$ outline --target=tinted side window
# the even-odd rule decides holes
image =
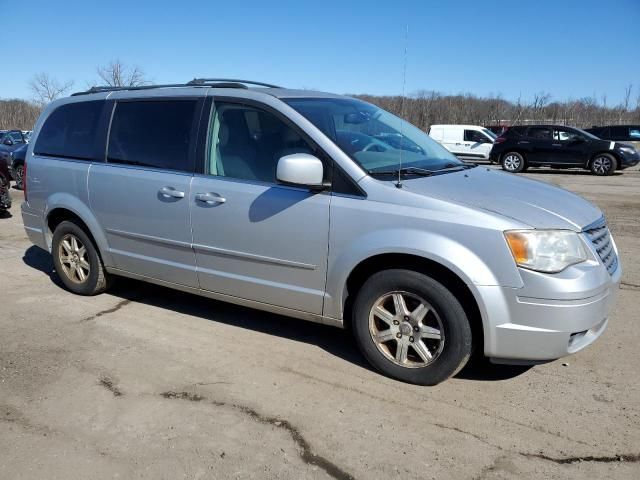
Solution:
[[[88,160],[93,160],[96,131],[104,103],[104,101],[92,101],[67,104],[59,107],[47,118],[39,133],[34,149],[34,154],[39,155]]]
[[[184,171],[191,171],[190,152],[190,142],[197,100],[168,100],[166,101],[134,101],[117,103],[113,117],[109,136],[107,160],[111,163],[118,163]]]
[[[526,127],[523,127],[517,126],[515,127],[506,127],[506,129],[503,133],[502,136],[511,137],[518,137],[526,134]]]
[[[474,130],[464,130],[464,141],[467,141],[477,143],[481,143],[489,140],[488,139],[483,133],[482,133],[478,131]]]
[[[553,129],[553,137],[554,141],[569,142],[573,142],[583,138],[583,136],[577,132],[571,130],[563,129]]]
[[[630,127],[629,130],[629,136],[630,140],[640,141],[640,126],[636,127]]]
[[[551,129],[544,127],[530,127],[528,132],[528,136],[532,138],[546,140],[551,140],[552,134]]]
[[[213,175],[266,182],[275,183],[277,162],[283,156],[298,153],[314,154],[314,149],[310,147],[297,131],[273,114],[250,105],[222,102],[216,102],[211,115],[209,130],[209,144],[207,156],[207,173]]]

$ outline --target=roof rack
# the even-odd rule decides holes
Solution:
[[[277,86],[265,83],[245,80],[206,78],[196,78],[186,83],[180,84],[163,84],[135,86],[94,86],[85,91],[73,93],[71,96],[83,95],[104,92],[138,90],[146,90],[160,88],[183,87],[198,86],[214,88],[231,88],[248,89],[247,85],[253,85],[271,88],[282,88]]]
[[[207,86],[213,83],[220,82],[225,82],[233,84],[249,85],[253,85],[265,87],[270,88],[282,88],[275,85],[259,82],[248,80],[233,79],[215,78],[195,78],[186,84],[188,85],[205,85]],[[219,84],[215,85],[218,86]]]

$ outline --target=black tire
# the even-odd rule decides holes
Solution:
[[[60,279],[67,289],[77,294],[87,296],[96,295],[103,292],[110,286],[111,280],[110,276],[106,273],[101,259],[96,247],[90,237],[82,227],[73,221],[63,221],[56,228],[53,235],[52,244],[52,253],[55,269]],[[82,255],[85,261],[89,265],[88,274],[84,280],[81,279],[73,273],[68,273],[73,269],[68,265],[63,265],[60,253],[65,251],[65,247],[62,246],[62,242],[70,240],[72,237],[76,237],[76,244],[81,244],[86,250],[86,255]]]
[[[12,203],[11,196],[9,192],[10,188],[10,184],[9,180],[0,175],[0,210],[7,210],[11,208]]]
[[[423,274],[408,270],[393,269],[379,272],[370,277],[361,288],[354,302],[352,324],[357,343],[364,356],[377,370],[390,377],[410,383],[422,385],[435,385],[454,375],[467,363],[472,351],[472,334],[470,325],[463,307],[453,294],[439,282]],[[380,321],[372,310],[388,295],[395,295],[399,292],[409,300],[419,303],[423,299],[430,309],[425,317],[425,323],[429,317],[433,321],[437,320],[442,337],[442,341],[425,339],[416,340],[423,334],[417,333],[422,327],[417,327],[409,317],[394,311],[394,315],[400,315],[400,325],[393,328],[389,322],[382,322],[390,326],[381,333],[375,325]],[[417,342],[422,342],[421,349],[430,341],[435,351],[429,363],[418,355]],[[402,341],[409,342],[404,364],[398,362],[398,347]],[[383,344],[378,344],[373,337],[374,333],[393,337]],[[405,301],[408,311],[411,311],[409,303]],[[418,361],[412,363],[410,357]],[[410,315],[418,311],[417,307]],[[392,349],[395,342],[395,354]],[[393,297],[391,305],[396,301]],[[394,328],[400,331],[396,334]]]
[[[513,173],[520,173],[527,169],[526,160],[522,154],[514,151],[503,154],[501,161],[502,169],[508,172]]]
[[[605,176],[613,174],[617,167],[617,160],[613,155],[605,153],[601,153],[594,156],[590,163],[589,167],[592,174],[599,176]]]
[[[16,187],[20,190],[24,190],[24,167],[23,165],[19,165],[15,168],[14,173],[14,175],[16,183]]]

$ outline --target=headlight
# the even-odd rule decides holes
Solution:
[[[628,154],[632,155],[636,153],[636,150],[632,147],[621,147],[620,150]]]
[[[548,273],[557,273],[572,265],[587,260],[587,255],[582,242],[577,233],[566,230],[520,230],[516,231],[506,231],[504,234],[515,261],[518,266],[536,271]]]

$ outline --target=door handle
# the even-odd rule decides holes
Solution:
[[[159,191],[160,194],[168,198],[170,197],[175,198],[184,198],[185,194],[183,191],[176,190],[174,187],[167,186],[163,186]]]
[[[460,143],[455,143],[455,145],[459,146],[460,145],[462,144]]]
[[[552,144],[552,146],[556,147],[560,147],[563,145],[561,144]]]
[[[195,195],[195,200],[203,202],[209,204],[217,204],[215,203],[221,204],[226,202],[226,199],[215,193],[207,192],[209,193],[199,193]]]

